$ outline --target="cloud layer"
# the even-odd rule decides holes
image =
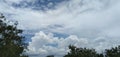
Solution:
[[[19,21],[19,28],[30,31],[35,31],[35,35],[33,36],[31,40],[32,40],[29,44],[28,48],[30,49],[29,53],[32,55],[35,55],[39,57],[45,55],[54,54],[52,55],[60,56],[64,55],[67,51],[64,50],[68,50],[67,46],[70,44],[77,45],[75,46],[82,47],[94,48],[99,52],[100,52],[105,48],[109,48],[113,46],[119,45],[120,41],[119,37],[120,37],[120,15],[120,7],[119,9],[120,3],[119,5],[120,1],[118,0],[82,0],[71,0],[62,2],[58,4],[53,8],[55,9],[47,9],[46,11],[38,10],[33,10],[31,5],[29,8],[19,7],[17,8],[11,5],[11,4],[16,3],[20,4],[21,1],[25,1],[23,0],[9,0],[6,2],[5,2],[6,0],[0,0],[0,12],[3,12],[6,16],[7,14],[7,18],[14,21],[15,20]],[[31,0],[30,0],[26,0],[26,2],[35,2]],[[68,36],[63,37],[62,38],[63,34]],[[55,36],[56,32],[58,35]],[[30,33],[33,34],[32,32]],[[24,4],[23,6],[25,6]],[[44,8],[46,8],[45,6]]]

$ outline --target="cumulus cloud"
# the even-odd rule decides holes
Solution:
[[[56,9],[51,9],[46,11],[36,10],[30,9],[33,7],[29,8],[15,8],[2,0],[0,0],[0,12],[1,12],[5,13],[10,20],[15,20],[19,21],[19,27],[25,30],[30,30],[45,31],[43,32],[36,32],[35,36],[33,37],[32,38],[32,42],[28,43],[30,44],[29,47],[31,51],[29,52],[32,54],[37,54],[35,55],[41,54],[39,55],[48,54],[53,54],[61,52],[61,53],[65,54],[65,50],[69,50],[66,48],[69,44],[73,44],[77,46],[84,46],[92,48],[93,47],[99,51],[104,49],[102,48],[110,48],[110,47],[118,45],[120,41],[119,37],[120,37],[119,32],[120,34],[120,19],[119,21],[120,15],[120,7],[119,9],[120,3],[119,5],[120,1],[118,0],[71,0],[61,3],[54,8]],[[58,37],[54,37],[54,33],[59,33],[69,35],[73,35],[71,36],[66,37],[62,38],[59,38],[59,34]],[[21,1],[8,0],[12,2],[9,3],[15,2],[19,3]],[[32,0],[28,0],[28,2],[34,1]],[[49,33],[50,31],[50,35],[48,35],[45,33]],[[54,49],[57,51],[50,51]],[[51,5],[53,4],[50,4],[47,6]],[[58,54],[56,55],[60,55],[62,54]]]
[[[78,37],[74,35],[70,35],[69,37],[65,38],[54,37],[54,35],[52,33],[46,34],[42,31],[41,31],[37,33],[36,33],[34,37],[32,37],[32,42],[29,42],[29,47],[28,45],[29,52],[32,56],[32,54],[38,54],[35,56],[40,57],[44,57],[48,55],[53,55],[58,56],[56,57],[62,56],[68,52],[69,50],[68,51],[68,47],[71,43],[71,45],[79,46],[83,47],[81,46],[86,45],[88,44],[88,40],[84,38],[78,38]]]

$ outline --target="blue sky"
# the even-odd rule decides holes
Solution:
[[[116,46],[120,44],[120,20],[120,10],[119,5],[120,7],[120,1],[118,0],[0,0],[0,12],[4,13],[8,20],[14,21],[18,21],[19,23],[18,27],[24,30],[25,31],[24,35],[25,34],[28,40],[29,46],[28,45],[29,51],[26,52],[31,56],[29,57],[44,57],[47,55],[54,55],[57,57],[61,57],[68,52],[69,52],[68,45],[72,44],[78,47],[80,47],[95,48],[98,52],[102,52],[104,49]]]
[[[47,9],[54,9],[57,4],[63,2],[63,1],[67,1],[67,0],[34,0],[34,2],[33,1],[28,2],[28,1],[24,0],[24,1],[20,1],[19,3],[12,3],[11,5],[14,7],[16,7],[16,8],[21,8],[22,7],[22,8],[30,8],[34,10],[46,10],[46,7]],[[32,7],[32,8],[31,8]]]

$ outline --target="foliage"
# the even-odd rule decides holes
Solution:
[[[45,56],[48,57],[54,57],[54,55],[47,55],[49,56]]]
[[[19,24],[17,22],[12,25],[8,24],[9,22],[8,23],[6,19],[1,13],[0,20],[0,57],[29,57],[23,54],[25,52],[24,49],[26,49],[26,46],[24,42],[23,43],[24,37],[21,35],[23,31],[22,30],[17,28],[17,24]]]
[[[108,49],[105,50],[106,56],[107,57],[120,57],[120,46],[114,48]]]
[[[100,54],[95,51],[95,49],[91,49],[83,48],[78,48],[75,46],[70,45],[69,47],[70,51],[71,52],[67,52],[69,53],[63,57],[120,57],[120,46],[109,49],[106,49],[105,52]]]
[[[77,48],[74,46],[71,45],[69,46],[70,52],[66,55],[63,57],[96,57],[97,55],[96,51],[93,49],[81,48]]]

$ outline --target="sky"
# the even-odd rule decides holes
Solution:
[[[108,49],[112,47],[118,46],[120,43],[120,15],[120,0],[0,0],[0,12],[4,14],[8,20],[14,21],[18,21],[19,23],[18,28],[25,30],[24,31],[24,35],[25,35],[27,39],[26,43],[27,42],[29,43],[28,47],[29,51],[27,51],[27,54],[31,57],[44,57],[48,55],[55,55],[55,57],[61,57],[68,53],[69,51],[68,47],[71,43],[71,45],[74,45],[78,47],[83,47],[92,48],[96,49],[97,52],[103,52],[104,49]]]

